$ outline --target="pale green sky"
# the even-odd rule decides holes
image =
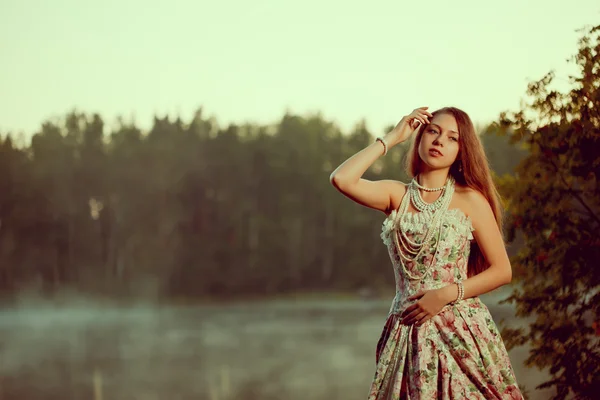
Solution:
[[[503,110],[517,108],[528,83],[554,68],[563,79],[574,70],[564,61],[576,51],[578,33],[574,31],[586,25],[600,23],[600,3],[596,0],[506,0],[493,2],[479,0],[383,1],[311,0],[293,1],[271,0],[173,0],[169,1],[115,0],[91,1],[71,0],[0,0],[0,132],[35,132],[45,119],[60,116],[74,108],[90,113],[98,111],[110,126],[118,115],[135,116],[138,126],[148,130],[154,113],[180,115],[188,122],[194,110],[202,105],[207,115],[215,115],[221,125],[246,122],[275,123],[287,109],[300,114],[319,110],[347,131],[362,117],[375,134],[416,107],[427,105],[432,109],[447,105],[462,107],[476,123],[492,120]]]

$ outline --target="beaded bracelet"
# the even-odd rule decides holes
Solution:
[[[458,295],[456,299],[452,302],[453,304],[458,302],[459,301],[463,300],[464,296],[464,289],[463,284],[461,281],[457,281],[456,284],[458,288]]]
[[[388,146],[386,142],[385,143],[385,139],[381,137],[377,137],[376,139],[376,143],[378,141],[382,143],[384,147],[384,151],[383,155],[386,155],[388,150]]]

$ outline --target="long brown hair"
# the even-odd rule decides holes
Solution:
[[[480,139],[468,114],[456,107],[444,107],[432,113],[434,117],[438,114],[451,114],[457,122],[459,133],[459,150],[456,160],[450,168],[449,172],[458,184],[479,191],[488,201],[494,214],[498,227],[503,238],[503,215],[500,200],[500,196],[492,178],[487,157]],[[413,177],[419,174],[423,169],[423,162],[418,153],[418,149],[423,133],[429,127],[425,126],[417,133],[408,154],[406,169],[408,174]],[[468,277],[472,276],[481,272],[489,267],[476,241],[472,242],[468,265]]]

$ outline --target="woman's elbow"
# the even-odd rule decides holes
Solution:
[[[331,184],[338,189],[339,189],[343,186],[345,181],[344,178],[334,172],[330,175],[330,177],[329,179]]]
[[[508,264],[508,267],[504,269],[504,284],[507,285],[511,283],[512,281],[512,269],[510,264]]]
[[[495,272],[495,278],[500,285],[501,286],[509,284],[512,282],[512,272],[510,264],[506,264],[508,265],[497,265],[492,268]]]
[[[338,178],[337,177],[335,173],[335,171],[330,174],[329,179],[330,183],[335,186],[335,183]]]

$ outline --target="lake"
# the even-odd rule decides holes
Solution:
[[[247,399],[275,400],[366,399],[375,366],[375,349],[392,297],[383,299],[359,300],[288,300],[241,302],[222,305],[182,306],[161,306],[149,304],[124,307],[102,306],[90,301],[76,301],[58,306],[35,302],[0,310],[0,400],[131,399],[203,399],[210,400]],[[523,367],[528,350],[522,347],[511,350],[510,355],[520,386],[528,389],[532,400],[549,399],[550,392],[533,391],[534,387],[546,378],[544,373]],[[501,292],[494,292],[482,297],[498,325],[501,317],[514,322],[511,306],[497,305]]]

